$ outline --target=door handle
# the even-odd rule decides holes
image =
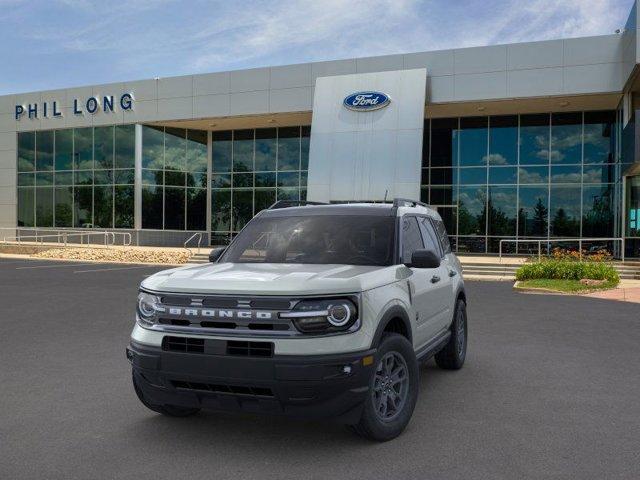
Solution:
[[[454,270],[449,270],[449,277],[453,277],[457,275],[457,272]]]
[[[435,275],[430,279],[431,283],[436,283],[440,281],[440,277],[436,275]]]

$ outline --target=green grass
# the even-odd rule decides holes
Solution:
[[[590,291],[603,290],[614,288],[618,285],[618,281],[607,280],[603,285],[597,286],[588,286],[581,284],[579,280],[567,279],[534,279],[530,280],[523,280],[518,282],[518,288],[537,288],[551,290],[566,293],[582,293]]]

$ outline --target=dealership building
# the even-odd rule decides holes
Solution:
[[[439,209],[457,252],[489,253],[527,251],[537,240],[567,242],[582,239],[585,248],[605,247],[629,257],[640,256],[640,154],[636,139],[640,53],[637,12],[635,5],[624,28],[612,35],[370,57],[145,80],[0,96],[0,239],[29,231],[97,230],[132,233],[133,242],[142,245],[180,245],[196,232],[202,232],[203,244],[225,244],[255,214],[281,199],[329,202],[382,201],[398,197],[422,200]]]

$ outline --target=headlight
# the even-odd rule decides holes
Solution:
[[[357,308],[355,304],[352,300],[345,298],[337,298],[335,299],[313,300],[304,300],[299,302],[291,312],[284,312],[279,315],[282,318],[291,319],[298,330],[303,333],[316,334],[339,332],[344,332],[350,330],[355,330],[359,325]]]
[[[161,306],[159,297],[145,292],[140,292],[138,296],[137,307],[138,318],[144,323],[150,325],[154,323],[156,313],[163,310]]]

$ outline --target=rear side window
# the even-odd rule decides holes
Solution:
[[[402,220],[402,263],[410,263],[412,255],[415,250],[424,248],[422,237],[417,221],[416,217],[404,217]]]
[[[441,244],[443,249],[445,255],[446,254],[451,253],[451,248],[449,240],[444,224],[441,220],[431,219],[434,225]]]
[[[443,256],[443,252],[437,235],[432,224],[427,217],[419,217],[419,223],[423,238],[425,246],[425,248],[429,249],[433,251],[441,257]]]

